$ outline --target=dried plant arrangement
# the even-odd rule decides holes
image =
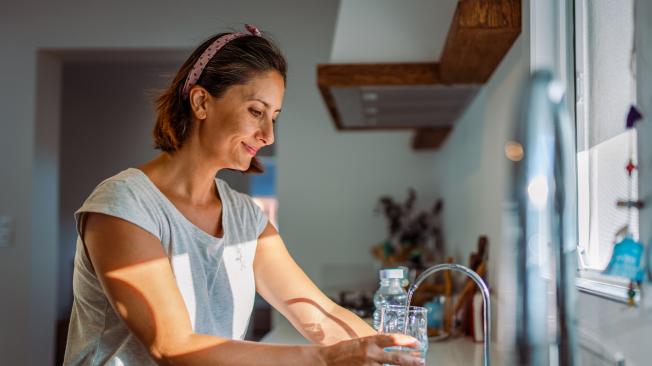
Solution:
[[[396,202],[392,196],[381,196],[375,209],[376,214],[382,214],[386,219],[388,230],[386,239],[372,247],[372,254],[387,266],[403,264],[413,267],[418,267],[427,263],[440,262],[445,258],[445,248],[443,236],[441,217],[444,202],[439,198],[430,209],[418,212],[414,209],[417,198],[416,190],[410,188],[405,202]]]

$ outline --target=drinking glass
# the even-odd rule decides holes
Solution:
[[[386,305],[381,308],[379,333],[383,334],[392,333],[399,333],[408,335],[417,339],[421,345],[417,348],[397,346],[384,348],[389,352],[404,352],[416,357],[420,357],[425,364],[428,345],[427,322],[427,309],[423,307],[413,306],[408,307],[400,305]]]

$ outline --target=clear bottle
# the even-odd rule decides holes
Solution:
[[[390,269],[382,269],[379,274],[380,278],[380,286],[374,295],[373,299],[375,307],[373,315],[373,325],[374,329],[378,330],[380,326],[380,310],[383,305],[401,305],[405,306],[407,302],[407,293],[402,285],[404,278],[404,270],[400,268],[392,268]]]

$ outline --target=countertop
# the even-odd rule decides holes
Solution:
[[[427,365],[462,365],[469,366],[476,365],[480,366],[483,365],[483,344],[473,342],[469,337],[460,337],[438,342],[430,342],[428,350],[427,361]],[[261,339],[261,342],[280,344],[308,344],[307,340],[301,336],[287,320],[283,319],[278,321],[267,335]],[[500,365],[504,364],[498,352],[492,346],[491,353],[491,360],[493,365]]]

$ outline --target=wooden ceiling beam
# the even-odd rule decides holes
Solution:
[[[381,85],[385,86],[398,85],[424,85],[437,84],[441,83],[441,77],[438,63],[427,62],[423,63],[393,63],[389,64],[377,63],[353,64],[321,64],[317,66],[317,80],[319,86],[336,87],[351,87],[371,85]]]
[[[448,34],[440,60],[440,69],[442,78],[445,83],[485,83],[509,50],[521,31],[521,0],[459,0]]]
[[[412,141],[412,148],[415,150],[427,150],[436,149],[441,146],[452,130],[452,127],[442,127],[440,128],[424,128],[416,129]]]

